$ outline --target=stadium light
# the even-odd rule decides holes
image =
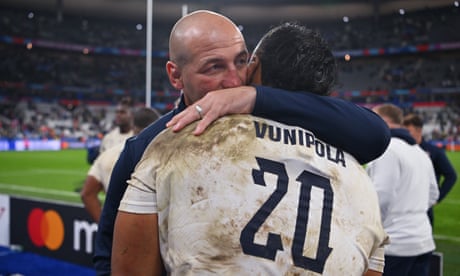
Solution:
[[[151,77],[152,55],[152,7],[153,5],[152,1],[154,0],[147,0],[147,15],[146,38],[146,81],[145,102],[145,106],[149,108],[151,107]]]

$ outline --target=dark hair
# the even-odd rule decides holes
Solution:
[[[409,114],[405,116],[403,120],[403,124],[404,126],[408,126],[412,125],[416,127],[421,128],[423,127],[423,121],[421,117],[416,114]]]
[[[129,96],[125,96],[120,99],[119,104],[122,105],[129,107],[133,107],[134,106],[134,102],[132,98]]]
[[[153,122],[157,120],[160,116],[159,112],[152,108],[142,107],[135,111],[135,112],[133,116],[133,120],[134,126],[138,127],[139,129],[143,129],[145,128]]]
[[[336,61],[327,43],[318,32],[312,30],[292,22],[286,22],[272,29],[264,35],[255,53],[261,62],[262,70],[262,84],[268,86],[280,88],[292,91],[306,91],[322,95],[329,95],[334,85],[337,75],[337,68]]]

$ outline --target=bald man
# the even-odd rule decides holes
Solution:
[[[306,275],[310,272],[326,275],[364,275],[380,275],[383,270],[383,247],[386,237],[381,223],[377,196],[371,181],[360,164],[350,155],[318,139],[308,130],[249,115],[226,116],[216,122],[200,137],[190,135],[190,128],[178,133],[165,131],[158,135],[146,149],[130,180],[129,185],[120,205],[114,233],[114,255],[126,249],[130,256],[119,260],[119,264],[132,268],[131,258],[151,276],[149,269],[158,269],[150,259],[151,254],[159,257],[156,241],[152,236],[159,232],[161,253],[168,275]],[[336,75],[335,59],[323,39],[315,32],[297,24],[284,24],[273,29],[261,40],[249,67],[252,76],[266,84],[272,84],[275,79],[280,87],[306,89],[325,96],[329,93]],[[282,62],[270,55],[286,57]],[[156,228],[150,221],[159,221]]]
[[[170,59],[165,66],[170,82],[174,88],[182,91],[182,98],[177,108],[165,115],[134,138],[128,140],[114,168],[100,220],[96,238],[94,262],[98,275],[110,275],[113,232],[116,213],[130,177],[148,144],[164,129],[166,124],[175,115],[198,100],[210,91],[236,87],[246,83],[247,61],[249,57],[242,34],[233,22],[220,14],[208,11],[196,11],[180,19],[172,29],[170,37]],[[267,118],[305,127],[316,126],[319,135],[331,138],[340,135],[340,146],[352,154],[366,152],[371,152],[371,155],[363,156],[363,160],[375,158],[385,150],[389,140],[389,130],[375,114],[346,101],[337,101],[315,95],[295,94],[289,99],[275,88],[258,87],[259,92],[253,107],[254,112],[265,113]],[[112,250],[118,254],[113,256],[114,264],[126,258],[132,263],[131,269],[143,269],[135,265],[138,260],[129,258],[129,250]],[[356,124],[346,129],[341,126],[345,120],[352,121]],[[320,116],[309,113],[321,105]],[[350,150],[362,141],[365,145],[361,144],[359,152]],[[336,128],[340,130],[333,133],[323,127],[325,125],[332,129]],[[120,273],[132,275],[140,271],[125,272],[121,268]],[[366,128],[367,132],[363,133],[360,128]],[[278,112],[271,112],[275,106]],[[264,99],[258,102],[262,94]],[[124,218],[129,222],[130,216]],[[123,223],[130,227],[131,223]],[[134,231],[142,229],[134,227]],[[155,220],[147,223],[157,223]]]

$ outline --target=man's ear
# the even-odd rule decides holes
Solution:
[[[171,61],[168,61],[166,64],[166,71],[170,82],[172,86],[178,90],[181,90],[183,87],[183,85],[181,77],[181,72],[179,67],[178,66],[178,65]]]
[[[255,55],[253,55],[248,65],[247,76],[247,77],[248,84],[259,85],[263,84],[262,83],[261,78],[261,68],[260,59]]]

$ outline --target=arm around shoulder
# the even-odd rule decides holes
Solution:
[[[300,126],[313,132],[316,137],[351,154],[362,164],[367,163],[379,157],[386,150],[391,138],[390,130],[384,121],[376,114],[372,111],[364,107],[359,106],[351,102],[330,96],[322,96],[306,92],[292,92],[268,87],[256,86],[257,94],[254,108],[253,115],[263,117],[281,122],[286,124]]]

